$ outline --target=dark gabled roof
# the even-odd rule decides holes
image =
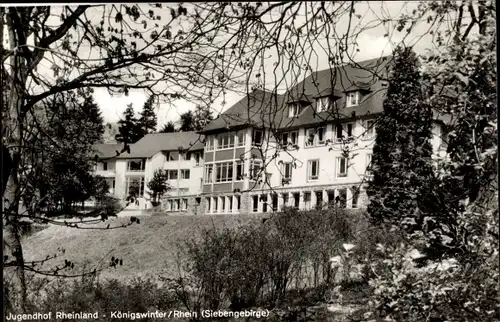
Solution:
[[[105,159],[114,157],[118,154],[117,153],[121,152],[125,144],[121,143],[116,143],[114,144],[98,144],[94,145],[98,158]]]
[[[205,133],[236,129],[248,126],[268,126],[274,123],[277,107],[281,106],[281,96],[271,92],[260,90],[255,90],[239,101],[206,126],[201,132]]]
[[[204,133],[221,131],[246,126],[267,126],[271,125],[275,128],[280,129],[290,128],[323,122],[329,122],[340,119],[350,118],[354,115],[359,116],[381,113],[383,100],[386,88],[382,86],[380,79],[387,79],[388,73],[388,66],[392,60],[392,56],[384,57],[340,66],[336,68],[323,70],[313,73],[282,95],[272,94],[274,93],[258,90],[248,95],[223,113],[220,117],[210,123],[202,132]],[[337,98],[338,110],[316,114],[316,98],[326,95],[331,95]],[[354,107],[344,108],[346,92],[360,90],[363,95],[360,104]],[[298,117],[288,117],[288,104],[299,101],[306,104]]]
[[[173,132],[169,133],[160,133],[148,134],[137,142],[130,145],[130,153],[123,153],[116,158],[120,159],[129,158],[147,158],[151,157],[157,153],[163,151],[178,151],[179,149],[188,150],[192,150],[195,148],[203,149],[203,145],[199,146],[198,142],[203,141],[203,136],[195,132]]]

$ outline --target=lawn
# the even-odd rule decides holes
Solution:
[[[26,238],[23,242],[23,249],[27,261],[38,260],[57,253],[59,248],[63,248],[66,252],[58,258],[51,261],[49,265],[61,265],[65,259],[75,262],[74,274],[80,272],[86,263],[92,268],[99,264],[109,262],[112,256],[123,259],[123,266],[107,269],[100,275],[104,278],[127,278],[163,275],[173,277],[177,274],[176,254],[183,250],[178,246],[188,239],[199,234],[201,229],[211,227],[234,227],[248,222],[261,220],[262,215],[241,215],[173,216],[158,215],[148,216],[140,216],[140,224],[134,224],[125,228],[107,230],[85,229],[77,229],[53,225]],[[127,217],[112,218],[97,227],[118,226],[131,220]]]

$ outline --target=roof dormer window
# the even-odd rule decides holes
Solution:
[[[289,104],[288,109],[288,116],[291,117],[296,117],[300,114],[301,108],[301,107],[300,103],[296,102],[296,103]]]
[[[325,112],[334,110],[336,104],[333,96],[327,96],[323,97],[320,97],[316,99],[317,105],[316,103],[317,110],[316,108],[317,113]]]
[[[346,107],[350,107],[359,105],[359,91],[352,91],[347,93],[346,102]]]

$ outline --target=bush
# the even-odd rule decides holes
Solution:
[[[144,313],[149,311],[173,309],[177,304],[173,299],[172,293],[166,289],[159,287],[157,283],[150,279],[143,279],[137,278],[129,281],[109,280],[99,282],[90,276],[85,278],[73,279],[56,278],[52,280],[41,278],[37,278],[30,281],[28,292],[29,296],[28,312],[72,312],[107,313],[107,318],[100,316],[99,321],[109,321],[109,313],[113,311]],[[11,306],[5,306],[6,312],[8,314]],[[11,291],[8,299],[15,298]],[[152,321],[153,319],[145,318],[141,321]],[[4,289],[9,283],[4,281]]]
[[[209,308],[214,310],[226,307],[237,309],[259,305],[276,306],[282,304],[287,294],[292,288],[305,290],[311,287],[322,287],[333,282],[333,274],[330,269],[329,259],[338,252],[341,245],[353,236],[345,211],[341,209],[334,209],[322,211],[299,211],[294,208],[286,208],[281,212],[276,214],[259,224],[248,224],[235,229],[224,228],[220,229],[207,229],[202,232],[201,238],[193,239],[186,243],[188,260],[185,270],[188,274],[188,278],[180,279],[176,281],[179,292],[185,300],[187,287],[191,294],[199,294],[196,298],[189,301],[188,306]]]

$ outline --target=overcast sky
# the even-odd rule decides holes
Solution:
[[[342,33],[348,25],[351,27],[351,33],[356,33],[362,25],[363,30],[356,39],[359,51],[355,52],[354,61],[360,61],[375,58],[391,54],[394,47],[403,40],[403,33],[396,32],[394,24],[388,23],[384,25],[379,23],[382,18],[398,18],[402,14],[411,14],[418,5],[417,1],[366,1],[355,4],[355,13],[360,16],[353,19],[351,24],[349,24],[347,15],[340,17],[340,21],[334,28],[337,34]],[[148,96],[141,91],[130,91],[129,96],[121,95],[110,96],[105,88],[97,88],[94,92],[95,100],[101,109],[106,122],[116,122],[121,116],[127,105],[132,103],[135,110],[139,113]],[[169,121],[177,121],[182,113],[194,108],[192,104],[178,100],[175,104],[163,104],[157,107],[158,123],[158,129]],[[428,27],[427,23],[420,23],[413,28],[411,36],[404,40],[405,44],[412,45],[417,53],[424,53],[426,49],[431,47],[432,41],[432,36],[426,34]],[[243,97],[229,92],[224,98],[220,98],[212,107],[215,115],[230,107]],[[329,67],[327,53],[321,50],[315,58],[317,70],[321,70]],[[277,59],[276,54],[274,57],[267,58],[264,63],[266,74],[272,74],[273,64]],[[278,88],[283,91],[294,81],[301,81],[294,75],[286,75],[288,85],[283,85]],[[47,70],[47,74],[52,74],[51,66],[42,65],[40,68]],[[176,7],[175,3],[166,3],[162,12],[169,12],[165,6]],[[89,57],[98,54],[92,48],[88,48]],[[221,104],[224,99],[225,105]],[[57,10],[56,6],[53,11]]]
[[[402,41],[402,34],[395,32],[393,25],[379,26],[369,28],[361,33],[357,40],[359,50],[354,57],[355,62],[379,57],[391,54],[394,46]],[[418,6],[418,2],[398,1],[391,1],[382,3],[378,1],[372,1],[355,4],[356,13],[363,17],[357,21],[359,26],[366,26],[370,22],[379,20],[383,16],[388,16],[397,17],[403,13],[409,13]],[[118,96],[111,97],[104,88],[95,90],[95,98],[102,110],[106,121],[113,122],[118,120],[126,107],[127,104],[132,103],[135,109],[139,112],[147,98],[145,94],[139,91],[130,93],[128,97],[122,96]],[[188,110],[194,108],[194,105],[184,102],[179,102],[174,105],[163,104],[158,107],[158,119],[159,127],[169,121],[178,121],[179,115]],[[426,48],[430,48],[431,38],[425,35],[427,28],[426,24],[416,25],[413,31],[411,39],[406,39],[405,43],[415,44],[415,50],[420,53],[424,53]],[[228,108],[243,97],[229,92],[225,99],[226,103],[223,107],[220,99],[213,107],[215,114],[219,113]],[[318,57],[319,61],[318,69],[322,69],[329,68],[325,58]],[[274,60],[270,59],[266,67],[270,69]],[[375,26],[374,24],[368,25]]]

